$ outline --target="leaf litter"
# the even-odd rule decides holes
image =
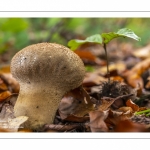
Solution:
[[[98,46],[95,44],[85,44],[79,48],[77,52],[76,52],[86,65],[90,65],[94,68],[92,72],[87,71],[86,75],[81,86],[67,93],[62,99],[56,114],[53,124],[48,124],[44,125],[42,129],[37,132],[150,132],[150,119],[149,115],[144,114],[136,115],[136,113],[150,108],[150,93],[149,78],[150,60],[148,56],[149,49],[149,45],[144,48],[144,54],[142,54],[143,49],[138,49],[133,52],[132,48],[129,49],[130,45],[126,44],[121,44],[117,47],[124,50],[119,51],[121,58],[117,57],[116,61],[114,61],[115,56],[112,51],[111,46],[116,44],[116,40],[113,44],[113,41],[108,48],[110,52],[109,56],[114,62],[110,65],[110,69],[111,87],[107,85],[106,65],[105,60],[102,52],[96,54],[95,50]],[[24,128],[23,124],[29,118],[26,116],[14,117],[13,109],[18,95],[19,89],[19,85],[15,79],[11,76],[9,67],[2,66],[0,70],[0,132],[36,132],[29,129]],[[126,58],[133,58],[133,60],[140,60],[136,65]],[[144,73],[147,73],[146,77],[142,78]]]

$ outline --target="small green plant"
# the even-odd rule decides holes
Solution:
[[[86,38],[85,40],[81,40],[75,39],[71,40],[68,42],[68,46],[73,50],[75,50],[80,46],[83,44],[88,43],[93,43],[102,45],[105,51],[105,53],[107,64],[107,71],[108,83],[110,83],[110,78],[109,67],[109,63],[107,51],[107,44],[112,40],[115,38],[122,37],[126,38],[127,37],[128,37],[135,40],[139,41],[142,39],[136,35],[131,29],[124,28],[119,30],[118,31],[118,32],[103,33],[100,35],[101,34],[96,34]]]
[[[135,113],[135,115],[141,115],[150,116],[150,109],[148,109],[146,110],[140,111]]]

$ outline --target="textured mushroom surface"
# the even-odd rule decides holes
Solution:
[[[77,55],[68,48],[64,46],[58,44],[52,43],[39,43],[26,47],[17,53],[13,58],[11,62],[11,72],[14,78],[19,82],[20,86],[20,90],[18,98],[14,108],[14,112],[16,117],[21,116],[28,116],[29,118],[25,126],[32,129],[37,129],[41,127],[45,124],[53,123],[54,118],[60,102],[65,93],[71,90],[76,88],[81,85],[85,74],[85,68],[83,63],[79,56]]]

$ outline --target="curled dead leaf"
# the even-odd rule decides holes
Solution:
[[[113,76],[109,79],[116,81],[118,81],[123,82],[124,80],[122,77],[118,76]]]
[[[11,73],[2,73],[1,75],[0,73],[0,78],[8,85],[11,92],[14,93],[18,93],[20,88],[19,83],[17,82],[15,78],[13,78]]]
[[[146,89],[150,89],[150,75],[147,79],[148,81],[145,86]]]
[[[21,126],[26,120],[27,122],[28,117],[26,116],[19,116],[19,117],[11,119],[1,120],[0,124],[0,128],[5,130],[5,129],[9,132],[17,132],[19,128],[23,128],[23,126]]]
[[[136,88],[138,85],[138,83],[141,87],[142,88],[144,87],[144,83],[142,77],[141,78],[142,73],[143,73],[150,68],[150,58],[148,58],[135,65],[132,69],[128,71],[123,74],[124,77],[128,83],[128,84],[134,88]]]
[[[8,90],[8,88],[6,84],[0,79],[1,83],[0,81],[0,91],[4,91]]]
[[[134,56],[135,56],[142,59],[150,58],[150,45],[148,45],[144,47],[139,49],[132,52]]]
[[[105,65],[105,62],[101,60],[90,52],[91,51],[85,50],[78,50],[74,51],[83,61],[85,63],[95,64],[100,65]]]
[[[85,77],[83,81],[83,86],[86,87],[90,87],[98,85],[103,81],[106,81],[107,79],[101,76],[95,72],[91,72],[93,73],[86,73]]]
[[[114,102],[116,99],[115,98],[103,97],[101,100],[102,104],[98,106],[98,110],[100,111],[104,111],[108,109]]]
[[[113,131],[113,133],[116,126],[121,120],[125,120],[130,118],[132,116],[129,110],[128,110],[124,112],[119,110],[120,111],[115,111],[109,110],[108,112],[108,116],[105,121],[106,125],[107,124],[109,131]]]
[[[12,119],[8,121],[8,129],[9,129],[13,132],[17,132],[19,128],[25,128],[22,126],[21,125],[28,120],[28,117],[26,116],[19,116],[19,117]]]
[[[105,111],[103,110],[107,110],[113,103],[113,107],[115,105],[119,105],[117,106],[121,105],[119,106],[123,105],[121,100],[124,98],[128,98],[134,95],[135,94],[129,94],[125,95],[119,96],[117,98],[105,97],[104,97],[101,99],[102,103],[102,104],[98,106],[98,110]],[[120,104],[117,104],[118,103]]]
[[[79,87],[73,90],[66,94],[64,98],[61,101],[59,107],[59,113],[61,118],[64,119],[71,115],[73,115],[77,117],[84,117],[87,113],[88,115],[89,111],[94,110],[94,105],[91,100],[89,96],[85,90],[84,90],[82,86]]]
[[[89,121],[89,116],[81,116],[83,117],[76,116],[72,114],[68,116],[64,119],[63,118],[64,121],[75,122],[82,123],[88,121]],[[61,118],[63,115],[64,114],[61,115],[60,113]]]
[[[90,121],[89,125],[92,132],[107,132],[108,130],[108,128],[105,122],[103,121],[107,118],[108,114],[108,111],[91,111],[90,113],[89,111]]]
[[[126,64],[125,66],[124,62],[117,62],[119,63],[111,64],[109,66],[109,71],[112,72],[114,71],[119,74],[126,70]],[[105,66],[103,67],[102,67],[96,71],[99,73],[105,75],[107,74],[107,67]]]
[[[22,130],[22,128],[18,128],[18,132],[33,132],[31,129],[27,129],[23,128]]]
[[[147,130],[146,126],[145,126],[141,124],[131,122],[133,121],[127,120],[123,120],[119,121],[115,128],[115,132],[146,132]]]
[[[1,66],[0,69],[0,74],[6,73],[10,73],[10,66],[8,65],[4,65],[6,66]]]
[[[0,93],[0,102],[4,101],[5,100],[13,94],[9,91],[5,91],[5,92]]]
[[[129,100],[127,100],[126,104],[127,106],[132,108],[133,112],[138,111],[139,110],[139,106],[134,103],[130,98]]]
[[[131,107],[121,107],[117,110],[123,112],[123,114],[121,115],[123,115],[130,118],[131,117],[134,115],[133,110]]]

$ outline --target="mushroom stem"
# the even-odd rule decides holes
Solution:
[[[32,86],[31,83],[29,87],[29,85],[23,85],[23,89],[21,85],[20,87],[20,92],[17,101],[14,108],[14,113],[16,117],[21,116],[19,115],[28,116],[30,119],[23,125],[28,128],[35,129],[35,130],[41,128],[45,123],[50,124],[52,124],[54,120],[55,115],[59,105],[59,102],[62,98],[64,94],[64,91],[56,90],[55,89],[52,93],[51,91],[51,87],[46,89],[44,85],[42,86],[37,85],[33,84]],[[37,88],[33,91],[33,87],[34,89],[35,87],[39,87]],[[53,88],[54,90],[54,87]],[[24,90],[25,89],[27,90]]]

